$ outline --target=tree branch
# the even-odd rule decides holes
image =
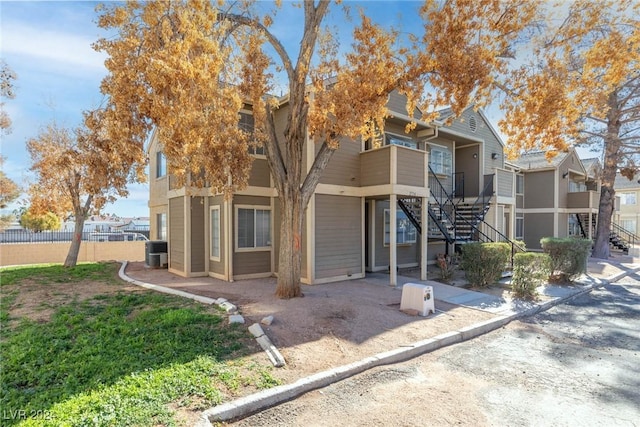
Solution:
[[[315,190],[320,179],[322,173],[329,162],[336,149],[330,148],[326,140],[322,144],[319,151],[314,160],[314,162],[309,171],[301,187],[302,200],[303,206],[306,206]]]
[[[225,12],[221,12],[220,16],[222,20],[228,20],[232,22],[259,30],[264,35],[275,50],[280,58],[290,81],[292,81],[294,77],[294,70],[290,58],[281,42],[261,23],[257,20],[244,16]]]

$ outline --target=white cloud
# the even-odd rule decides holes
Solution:
[[[21,23],[8,21],[3,23],[2,36],[2,45],[3,55],[9,54],[23,56],[41,63],[46,63],[48,68],[53,66],[58,70],[69,74],[96,73],[105,73],[104,61],[107,55],[93,50],[91,44],[96,41],[88,36],[59,31],[45,30]]]

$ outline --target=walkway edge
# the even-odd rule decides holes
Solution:
[[[125,271],[128,261],[119,261],[121,264],[118,275],[121,279],[127,282],[147,289],[191,299],[202,303],[211,305],[216,303],[216,300],[211,298],[196,295],[170,288],[139,281],[126,276]]]
[[[233,401],[221,404],[204,411],[195,427],[213,427],[212,422],[220,422],[238,419],[296,398],[307,392],[325,387],[333,383],[358,374],[375,367],[407,361],[418,356],[455,344],[474,338],[500,328],[517,319],[530,316],[549,309],[568,300],[587,293],[607,283],[616,281],[627,275],[640,270],[640,266],[635,266],[629,270],[601,280],[595,280],[574,293],[546,301],[526,310],[499,315],[495,318],[466,327],[406,346],[372,356],[356,362],[331,369],[300,379],[293,383],[276,387],[258,392]]]

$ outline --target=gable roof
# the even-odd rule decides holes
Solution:
[[[476,111],[472,105],[464,109],[459,117],[454,117],[451,107],[444,107],[435,111],[439,113],[438,122],[441,122],[444,129],[450,128],[444,123],[450,118],[454,120],[454,121],[464,119],[470,111],[474,112],[483,120],[484,124],[502,147],[506,147],[502,137],[486,115],[483,109],[481,107]],[[470,134],[465,136],[470,138]]]
[[[552,158],[548,160],[545,151],[532,151],[534,152],[529,152],[522,155],[513,161],[513,163],[524,170],[536,170],[553,168],[557,168],[569,154],[569,152],[561,152]]]
[[[632,180],[630,180],[626,177],[617,172],[614,184],[614,190],[627,190],[640,188],[640,174],[636,174]]]
[[[596,178],[600,175],[601,169],[601,164],[599,158],[590,158],[586,159],[582,159],[582,162],[585,169],[589,178]]]

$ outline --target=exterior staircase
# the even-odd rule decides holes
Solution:
[[[621,251],[625,254],[628,254],[630,247],[634,246],[637,242],[640,242],[640,237],[626,230],[614,222],[611,222],[611,227],[609,235],[609,242],[611,247]],[[583,238],[588,238],[587,226],[589,228],[588,214],[581,213],[576,215],[580,229]],[[592,234],[590,235],[595,236],[597,224],[597,216],[592,214],[591,228]]]
[[[431,175],[430,184],[430,199],[427,209],[428,217],[426,232],[429,239],[436,240],[443,240],[447,242],[446,249],[448,254],[449,244],[454,244],[456,249],[459,249],[460,245],[471,242],[490,242],[503,241],[512,244],[512,256],[516,251],[524,250],[499,231],[484,221],[486,215],[490,207],[490,203],[493,196],[493,179],[486,179],[484,189],[474,202],[466,202],[464,197],[458,198],[454,201],[451,195],[454,191],[448,192],[430,168]],[[423,234],[423,220],[421,216],[422,208],[421,199],[413,197],[399,197],[398,205],[416,228],[419,233]]]

